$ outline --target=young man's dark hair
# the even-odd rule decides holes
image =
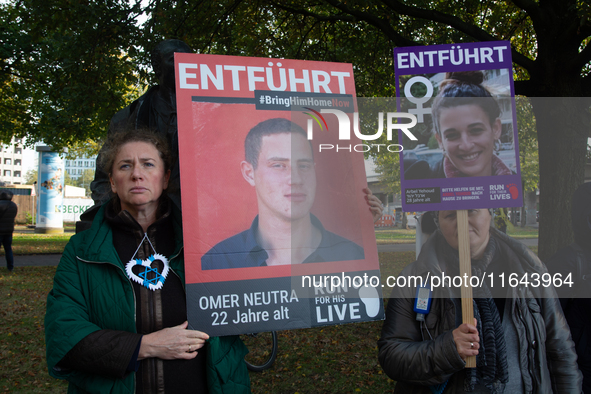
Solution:
[[[272,118],[259,123],[250,130],[245,140],[245,160],[252,165],[255,170],[258,164],[258,159],[262,145],[262,141],[263,137],[277,134],[288,133],[297,133],[302,135],[307,139],[307,133],[300,126],[285,118]]]

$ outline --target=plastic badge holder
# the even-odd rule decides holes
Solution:
[[[430,288],[425,285],[417,288],[413,310],[417,313],[416,320],[420,321],[424,321],[425,315],[429,313],[431,305],[431,292]]]

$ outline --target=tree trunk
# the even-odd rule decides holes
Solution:
[[[584,171],[587,140],[590,125],[589,106],[587,99],[581,98],[553,97],[551,98],[532,98],[531,102],[535,113],[538,135],[540,180],[539,185],[540,194],[538,255],[544,261],[548,259],[559,249],[571,243],[573,239],[570,214],[571,206],[571,197],[576,189],[584,180]]]

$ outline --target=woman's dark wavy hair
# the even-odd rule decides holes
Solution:
[[[300,126],[289,120],[284,118],[272,118],[261,122],[256,125],[250,130],[245,139],[245,160],[252,165],[255,170],[258,165],[258,160],[262,146],[262,141],[263,137],[277,134],[290,133],[296,133],[301,135],[307,139],[307,133]]]
[[[491,124],[500,116],[501,110],[497,100],[493,97],[488,89],[482,85],[484,79],[484,75],[482,71],[465,71],[463,72],[452,72],[446,73],[445,79],[439,84],[439,92],[434,100],[431,111],[433,122],[433,128],[435,133],[441,135],[441,131],[439,128],[439,120],[442,109],[451,108],[463,105],[478,105],[487,115]]]

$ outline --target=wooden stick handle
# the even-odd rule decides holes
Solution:
[[[458,241],[459,253],[459,271],[462,278],[471,276],[471,260],[468,221],[468,210],[457,210]],[[468,283],[463,283],[461,290],[462,319],[463,323],[474,324],[473,301],[472,289],[470,286],[469,280]],[[466,368],[476,368],[476,356],[471,356],[466,359]]]

